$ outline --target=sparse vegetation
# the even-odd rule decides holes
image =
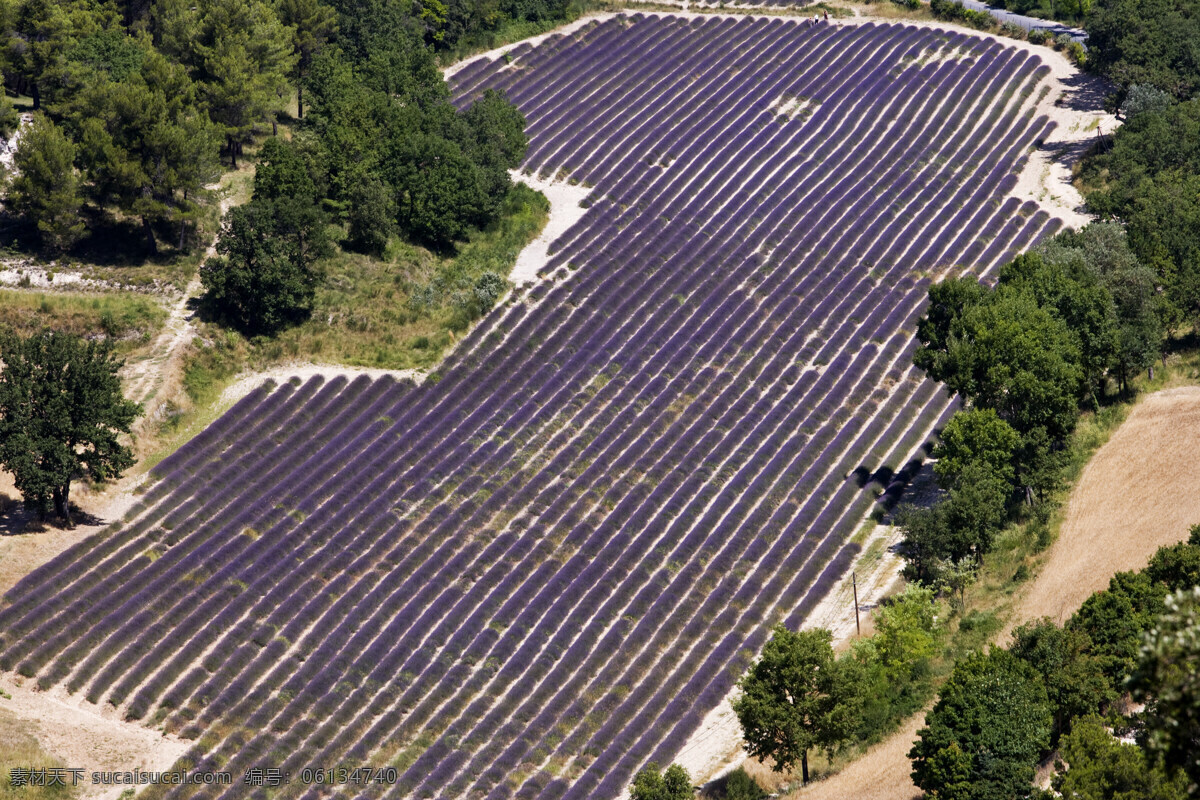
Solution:
[[[28,721],[19,718],[0,706],[0,800],[69,800],[76,795],[70,786],[69,772],[66,781],[61,785],[13,785],[11,779],[12,769],[46,769],[65,768],[69,766],[46,752],[31,732]]]

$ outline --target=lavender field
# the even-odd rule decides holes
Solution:
[[[189,765],[240,772],[252,766],[284,768],[293,778],[272,797],[616,798],[644,762],[669,763],[705,715],[732,688],[778,620],[796,626],[846,568],[856,549],[847,543],[874,501],[852,474],[903,466],[950,414],[950,398],[910,367],[914,327],[930,280],[962,267],[981,275],[1058,227],[1058,221],[1008,196],[1031,147],[1049,128],[1034,111],[1047,70],[1035,56],[985,38],[900,25],[804,26],[791,19],[622,15],[461,68],[449,81],[460,105],[495,87],[525,111],[531,143],[525,169],[592,187],[586,216],[556,243],[542,277],[485,318],[437,374],[422,384],[362,378],[260,388],[155,469],[157,480],[124,523],[73,548],[20,582],[0,609],[0,664],[194,740]],[[361,764],[396,766],[396,781],[359,786],[303,785],[303,768]],[[156,787],[139,796],[231,798],[251,795],[239,779],[231,786]]]

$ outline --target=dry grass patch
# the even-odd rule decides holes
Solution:
[[[1019,601],[1014,618],[1018,621],[1047,615],[1061,623],[1075,611],[1090,594],[1105,587],[1114,572],[1141,569],[1160,546],[1174,544],[1186,538],[1189,527],[1200,521],[1200,462],[1194,456],[1200,449],[1200,387],[1187,386],[1165,389],[1145,397],[1088,464],[1070,498],[1057,540],[1050,550],[1037,581]]]
[[[3,708],[2,704],[7,700],[0,694],[0,800],[66,800],[74,794],[69,786],[34,786],[12,787],[9,778],[12,768],[63,768],[68,766],[45,751],[32,733],[36,728]],[[70,783],[69,773],[66,782]]]
[[[154,298],[145,295],[121,293],[100,293],[36,292],[0,289],[0,328],[8,327],[25,336],[46,328],[86,336],[101,333],[115,341],[117,353],[127,354],[148,344],[161,328],[168,313]]]

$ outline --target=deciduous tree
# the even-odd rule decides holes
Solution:
[[[201,267],[201,280],[206,291],[205,300],[216,313],[251,334],[272,334],[289,324],[301,321],[311,310],[319,277],[315,269],[316,261],[327,254],[329,245],[324,233],[325,221],[314,204],[285,200],[257,201],[232,208],[226,215],[217,244],[218,257],[210,259]]]
[[[821,629],[793,632],[778,624],[760,657],[740,683],[741,694],[734,700],[733,707],[741,725],[747,752],[761,760],[772,759],[775,771],[785,771],[800,763],[804,782],[808,780],[808,752],[814,748],[835,751],[850,738],[857,725],[862,705],[858,665],[851,659],[834,659],[830,631]]]
[[[660,772],[656,763],[652,762],[636,774],[630,789],[631,800],[690,800],[694,794],[694,789],[689,775],[685,769],[677,764],[672,764],[664,771]]]
[[[1145,637],[1135,670],[1128,685],[1135,699],[1146,702],[1147,747],[1170,767],[1183,770],[1192,786],[1200,790],[1200,585],[1181,589],[1165,598],[1165,609]]]
[[[1155,86],[1180,98],[1187,98],[1200,88],[1200,55],[1191,44],[1200,39],[1200,4],[1193,0],[1097,0],[1085,24],[1089,37],[1089,64],[1121,86],[1128,87],[1135,84]]]
[[[1052,780],[1053,789],[1063,797],[1075,800],[1183,800],[1187,796],[1186,783],[1181,774],[1169,775],[1147,758],[1139,746],[1118,741],[1106,728],[1101,718],[1091,715],[1078,719],[1069,734],[1062,739],[1059,749],[1059,771]]]
[[[70,482],[85,477],[98,483],[117,478],[135,462],[131,450],[119,442],[119,434],[128,433],[141,407],[123,397],[117,371],[121,364],[112,358],[112,344],[105,340],[86,342],[71,334],[48,332],[24,338],[9,332],[0,333],[0,357],[5,365],[0,373],[0,461],[14,476],[15,484],[27,504],[46,514],[51,506],[68,525],[72,524],[70,509]]]
[[[991,408],[978,408],[957,412],[946,425],[933,452],[935,460],[934,471],[944,489],[953,489],[968,464],[983,464],[992,475],[1012,485],[1015,480],[1014,458],[1020,443],[1020,435]]]
[[[974,653],[959,661],[941,691],[939,699],[926,718],[926,723],[909,755],[914,765],[912,776],[917,786],[943,800],[997,800],[1023,796],[1029,792],[1036,762],[1050,741],[1051,715],[1045,689],[1033,669],[1003,649],[993,648],[988,654]]]
[[[1038,621],[1026,623],[1015,630],[1010,651],[1034,668],[1042,678],[1052,710],[1054,721],[1054,739],[1071,730],[1073,722],[1076,718],[1100,712],[1105,705],[1114,701],[1117,696],[1103,671],[1100,661],[1090,653],[1092,645],[1090,637],[1079,628],[1060,628],[1047,618]]]

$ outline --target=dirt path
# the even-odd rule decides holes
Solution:
[[[135,363],[127,363],[121,374],[126,396],[144,405],[145,412],[138,422],[137,435],[142,433],[158,423],[181,388],[183,361],[187,346],[196,335],[191,302],[200,295],[202,287],[198,269],[181,295],[170,307],[169,315],[148,356]],[[234,203],[233,192],[218,185],[206,187],[211,191],[223,193],[217,205],[221,219]],[[200,262],[216,255],[216,237]]]
[[[535,280],[539,271],[546,265],[549,259],[548,246],[565,233],[586,214],[587,209],[580,204],[591,193],[591,189],[580,186],[573,186],[561,181],[547,180],[513,170],[509,172],[513,180],[521,182],[545,195],[550,202],[549,218],[542,232],[519,253],[509,278],[513,284],[527,283]]]

